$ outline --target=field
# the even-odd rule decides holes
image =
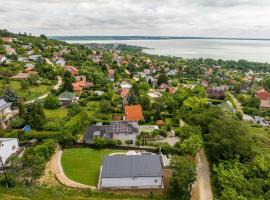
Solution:
[[[49,87],[51,86],[40,84],[42,85],[36,86],[31,86],[26,90],[22,90],[19,81],[11,81],[10,84],[4,85],[2,80],[1,82],[0,80],[0,86],[2,90],[8,87],[9,87],[15,91],[16,91],[18,95],[27,101],[36,98],[45,94],[48,92],[49,92]]]
[[[68,110],[69,109],[61,107],[55,110],[50,110],[44,109],[45,114],[48,120],[52,121],[55,120],[65,118],[63,117],[67,116]]]
[[[82,148],[75,148],[71,149],[65,149],[62,157],[61,162],[64,172],[70,179],[75,181],[81,183],[89,185],[97,185],[98,181],[99,173],[101,164],[104,157],[114,152],[119,152],[121,151],[107,150],[98,150]]]

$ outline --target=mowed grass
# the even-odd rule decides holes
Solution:
[[[21,97],[26,100],[31,100],[38,97],[43,95],[50,91],[50,86],[42,84],[38,86],[31,86],[26,90],[22,90],[21,88],[20,81],[11,81],[10,84],[3,85],[3,81],[0,81],[0,85],[3,87],[8,88],[8,87],[12,89],[17,92],[17,94]]]
[[[69,149],[65,149],[62,157],[61,162],[65,175],[72,180],[81,183],[88,185],[93,185],[93,186],[97,185],[98,181],[101,164],[104,157],[112,153],[116,152],[120,152],[122,151],[103,149],[105,150],[99,150],[84,148],[73,148]]]
[[[44,109],[45,114],[47,119],[51,120],[55,120],[65,118],[63,117],[67,116],[68,110],[67,108],[60,107],[60,108],[53,110]]]

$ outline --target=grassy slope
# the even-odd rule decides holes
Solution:
[[[10,84],[5,86],[5,87],[9,87],[16,91],[20,97],[22,97],[26,99],[27,100],[31,100],[45,94],[45,93],[49,92],[49,87],[51,87],[47,85],[31,86],[26,90],[22,90],[19,81],[11,81]],[[3,87],[3,81],[0,81],[0,86]]]
[[[44,109],[45,114],[48,119],[51,120],[55,120],[64,118],[67,114],[68,113],[68,109],[66,108],[61,107],[55,110],[50,110]]]
[[[103,158],[113,152],[118,152],[120,151],[106,150],[98,150],[81,148],[78,148],[74,149],[65,149],[64,153],[63,154],[61,162],[65,173],[67,177],[68,177],[72,180],[85,184],[90,185],[97,185],[100,168]]]

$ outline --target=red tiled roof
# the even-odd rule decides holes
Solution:
[[[83,90],[81,89],[85,87],[89,87],[93,86],[93,83],[81,81],[77,81],[79,82],[72,83],[73,89],[75,91],[80,91]]]
[[[168,87],[167,89],[170,94],[174,94],[176,92],[176,88],[174,87]]]
[[[257,90],[256,96],[261,100],[270,100],[270,92],[265,91],[267,90],[262,89],[258,91]]]
[[[74,76],[78,74],[78,69],[72,66],[65,66],[64,69],[71,72],[72,75]]]
[[[130,121],[139,121],[144,119],[142,111],[142,109],[141,105],[131,105],[129,106],[125,106],[125,120]]]
[[[110,75],[114,75],[115,71],[112,69],[108,69],[108,74]]]
[[[156,123],[157,125],[161,126],[165,125],[165,122],[162,120],[157,120]]]

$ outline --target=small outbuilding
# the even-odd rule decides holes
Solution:
[[[128,189],[132,188],[136,189],[153,188],[163,188],[163,169],[160,155],[151,154],[147,154],[137,155],[122,155],[108,156],[104,159],[100,177],[99,186],[102,189]]]

